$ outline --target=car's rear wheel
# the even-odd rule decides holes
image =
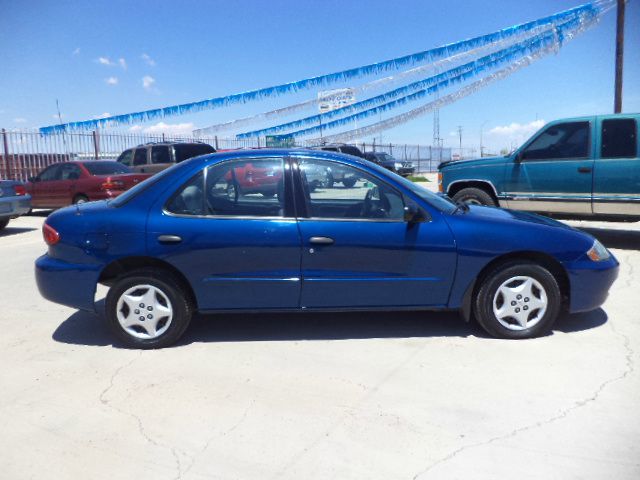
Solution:
[[[481,189],[472,187],[467,187],[469,188],[464,188],[458,192],[453,196],[453,201],[474,205],[497,206],[497,203],[491,195],[485,191]]]
[[[80,194],[78,195],[76,195],[73,200],[73,204],[82,204],[88,202],[89,200],[87,196]]]
[[[548,332],[557,318],[561,309],[562,299],[558,282],[548,270],[537,264],[521,262],[501,266],[488,273],[482,282],[475,298],[474,313],[481,326],[491,335],[499,338],[518,339],[537,337]]]
[[[173,344],[181,337],[191,321],[193,309],[187,294],[176,279],[168,272],[153,270],[137,270],[118,279],[109,291],[106,300],[106,315],[108,324],[116,336],[128,346],[143,349],[162,348]]]
[[[8,219],[4,219],[0,220],[0,231],[2,231],[8,224],[10,219],[6,218]]]

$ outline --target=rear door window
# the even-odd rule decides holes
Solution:
[[[216,152],[214,148],[207,144],[179,144],[174,146],[174,150],[177,164],[183,161],[197,156]]]
[[[133,164],[136,166],[141,165],[145,165],[147,162],[147,153],[146,148],[140,148],[135,151],[135,154]]]
[[[153,146],[151,153],[151,164],[166,164],[171,163],[169,148],[168,146]]]
[[[635,119],[609,119],[602,122],[601,158],[633,158],[637,157],[637,125]]]

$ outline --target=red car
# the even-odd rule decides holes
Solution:
[[[113,198],[152,175],[148,174],[135,174],[127,167],[116,161],[74,161],[54,164],[46,168],[35,177],[30,178],[26,185],[27,191],[32,196],[32,208],[59,208],[64,206],[98,200]]]
[[[228,183],[227,190],[229,196],[232,197],[236,195],[236,184],[240,195],[255,193],[259,193],[267,197],[276,195],[282,177],[281,166],[278,161],[272,163],[266,162],[260,162],[258,167],[250,162],[241,167],[236,167],[225,175],[225,179]]]

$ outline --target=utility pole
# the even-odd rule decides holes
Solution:
[[[484,157],[483,156],[483,129],[485,124],[488,123],[488,120],[486,120],[481,124],[480,129],[480,158]]]
[[[616,38],[615,76],[615,88],[614,113],[621,113],[622,109],[622,97],[623,75],[623,60],[624,38],[625,0],[617,0],[617,15]]]
[[[459,137],[459,147],[461,152],[459,153],[462,153],[462,133],[463,129],[462,126],[458,126],[457,129]]]

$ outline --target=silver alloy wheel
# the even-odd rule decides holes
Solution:
[[[131,336],[142,339],[155,339],[167,331],[173,318],[173,311],[171,303],[165,293],[157,287],[146,284],[131,287],[122,293],[117,303],[117,319],[124,330]]]
[[[547,310],[548,300],[546,292],[540,282],[530,276],[516,276],[505,281],[498,287],[493,300],[493,313],[501,325],[508,329],[518,331],[530,328],[540,322]]]

